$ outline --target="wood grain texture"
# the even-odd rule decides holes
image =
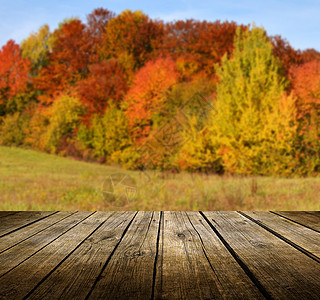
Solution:
[[[320,218],[320,211],[306,211],[306,213],[313,215],[314,215]]]
[[[0,211],[0,218],[6,217],[7,216],[12,215],[18,212],[19,211]],[[1,223],[1,218],[0,221]]]
[[[58,212],[40,220],[28,226],[22,228],[10,234],[10,233],[0,238],[0,253],[29,238],[55,224],[59,222],[65,218],[75,213],[76,212]]]
[[[41,212],[37,211],[39,212],[18,212],[14,214],[7,215],[0,219],[0,237],[1,237],[7,234],[24,226],[27,226],[43,218],[52,214],[57,213],[55,212]]]
[[[305,211],[306,213],[313,214],[319,216],[320,216],[320,211]]]
[[[0,277],[23,262],[48,245],[60,236],[76,225],[89,215],[91,213],[85,212],[79,212],[69,217],[64,219],[60,222],[51,227],[47,228],[46,230],[42,231],[17,245],[0,254],[1,269],[0,270]]]
[[[235,212],[203,212],[211,224],[234,251],[238,257],[248,268],[255,278],[272,298],[281,299],[319,299],[320,281],[320,264],[310,258],[250,220]]]
[[[120,240],[123,233],[135,214],[134,212],[115,212],[110,214],[109,218],[66,259],[53,273],[48,276],[30,296],[29,299],[84,299],[90,291],[102,269],[115,247]]]
[[[130,226],[124,237],[100,276],[90,295],[89,299],[150,299],[152,294],[153,278],[153,272],[157,249],[157,240],[160,217],[160,212],[139,212]]]
[[[320,234],[304,226],[298,224],[282,217],[268,212],[243,212],[243,214],[248,216],[255,220],[259,223],[285,239],[295,244],[308,252],[318,257],[320,263]]]
[[[241,298],[241,294],[246,296],[251,295],[259,299],[261,296],[257,288],[253,285],[230,255],[208,226],[200,223],[196,218],[205,222],[202,216],[198,213],[194,215],[190,213],[182,212],[164,212],[163,220],[159,244],[159,254],[157,268],[155,287],[155,299],[210,299],[237,298]],[[239,287],[239,295],[232,290],[228,291],[223,289],[234,280],[234,286]],[[229,267],[235,267],[234,274],[230,271],[226,270],[220,274],[217,272],[222,270],[224,264],[223,259],[227,265],[230,263]],[[194,228],[196,227],[202,233],[206,235],[203,239]],[[219,254],[220,258],[213,258],[221,250]],[[245,287],[252,290],[245,291]],[[192,219],[194,224],[189,220]]]
[[[320,234],[317,229],[320,212],[213,212],[45,212],[44,214],[35,212],[15,212],[11,214],[0,214],[0,227],[5,233],[0,239],[0,299],[180,299],[319,299],[320,281],[320,262],[319,258]]]
[[[95,231],[97,227],[107,219],[110,213],[102,212],[90,213],[92,212],[80,212],[81,216],[79,216],[80,223],[73,227],[48,245],[15,268],[0,278],[0,298],[5,296],[11,298],[19,299],[25,297],[30,292],[53,270],[87,238]],[[88,218],[83,219],[84,215]],[[49,237],[48,236],[43,238],[45,239]]]
[[[213,271],[218,279],[220,293],[223,298],[232,299],[264,299],[262,294],[239,265],[238,263],[226,248],[218,237],[213,231],[199,212],[187,212],[187,215],[193,228],[198,235],[201,241],[204,254],[209,262]],[[193,274],[189,275],[193,277]]]
[[[311,214],[307,212],[299,211],[301,212],[295,211],[275,211],[274,213],[287,218],[300,224],[308,227],[320,233],[320,215],[315,214]]]

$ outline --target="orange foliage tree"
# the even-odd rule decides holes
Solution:
[[[290,71],[291,78],[294,90],[294,92],[298,98],[297,104],[298,106],[298,118],[304,118],[313,114],[312,111],[319,112],[320,114],[320,60],[314,60],[297,67],[293,67]]]
[[[119,104],[128,88],[126,78],[126,74],[122,67],[116,59],[112,59],[94,64],[89,66],[89,73],[88,77],[78,83],[78,91],[81,102],[88,107],[88,117],[93,113],[103,113],[108,105],[108,101],[112,100],[117,104]]]
[[[85,29],[85,25],[80,22],[82,21],[76,19],[63,24],[62,27],[54,32],[55,36],[55,40],[52,51],[49,55],[49,65],[45,68],[41,69],[38,76],[34,79],[35,87],[44,93],[38,99],[45,104],[50,104],[57,95],[75,85],[77,81],[85,77],[88,71],[88,65],[92,49],[88,32]]]
[[[30,63],[29,59],[22,58],[21,54],[21,50],[19,46],[13,40],[9,40],[6,45],[4,45],[0,51],[0,116],[6,113],[5,107],[8,100],[16,96],[17,94],[22,93],[27,89],[28,78],[28,74],[30,70]]]
[[[136,70],[143,66],[146,61],[153,57],[153,51],[159,47],[159,44],[163,35],[163,27],[161,22],[154,21],[140,11],[133,12],[130,10],[125,10],[119,15],[108,22],[100,50],[100,54],[102,58],[109,58],[113,57],[118,58],[121,63],[126,67]]]
[[[300,162],[309,174],[313,174],[320,171],[320,60],[314,60],[297,67],[291,68],[290,73],[293,89],[293,91],[297,98],[296,104],[297,118],[299,121],[299,132]]]
[[[126,96],[125,102],[126,106],[126,114],[129,120],[129,124],[133,136],[138,142],[149,134],[152,124],[152,116],[159,111],[165,100],[164,93],[174,84],[178,81],[178,74],[175,67],[175,64],[171,58],[160,58],[155,61],[150,61],[136,73],[133,84]]]

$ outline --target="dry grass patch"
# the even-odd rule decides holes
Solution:
[[[320,210],[320,178],[287,178],[226,176],[200,174],[157,172],[150,171],[142,172],[122,170],[121,168],[83,162],[29,150],[5,147],[0,147],[0,210]],[[114,173],[123,173],[129,176],[134,180],[137,192],[133,198],[115,194],[114,199],[106,198],[103,193],[103,183]]]

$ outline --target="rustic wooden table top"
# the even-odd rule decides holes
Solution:
[[[1,211],[0,216],[0,299],[155,299],[320,299],[320,212],[11,212]]]

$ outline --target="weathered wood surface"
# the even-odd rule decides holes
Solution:
[[[120,241],[123,234],[126,228],[135,215],[133,212],[115,212],[88,238],[58,267],[56,271],[46,278],[40,286],[30,296],[31,299],[44,299],[47,295],[51,295],[51,299],[84,299],[91,290],[116,246]]]
[[[4,236],[9,233],[29,225],[41,219],[46,217],[46,216],[54,214],[54,212],[17,212],[16,214],[12,214],[6,215],[3,217],[1,217],[0,228],[0,237]]]
[[[258,289],[248,277],[212,230],[208,224],[200,214],[195,212],[164,212],[163,219],[159,252],[155,291],[155,299],[198,299],[220,299],[227,298],[234,299],[263,298]]]
[[[294,247],[312,257],[320,263],[320,244],[319,233],[315,232],[308,228],[277,215],[273,214],[269,212],[243,212],[242,214],[250,218],[259,225],[261,226],[281,239],[292,245]]]
[[[0,299],[181,299],[320,299],[320,212],[314,212],[0,212]]]
[[[0,253],[24,241],[45,230],[55,224],[61,221],[65,218],[75,213],[73,212],[60,212],[51,215],[27,226],[22,228],[16,232],[10,233],[2,237],[0,247]]]
[[[299,224],[303,225],[312,229],[320,233],[320,228],[319,215],[314,214],[309,212],[304,212],[286,211],[283,211],[279,212],[274,212],[274,213],[284,217]]]
[[[211,224],[221,237],[233,250],[241,263],[245,265],[251,274],[252,278],[259,283],[264,290],[267,296],[278,299],[282,298],[291,299],[319,299],[319,294],[314,294],[320,287],[320,264],[276,236],[242,215],[235,212],[205,212],[204,214],[208,219]]]
[[[0,211],[0,217],[3,217],[8,215],[12,215],[18,212],[14,211]]]

